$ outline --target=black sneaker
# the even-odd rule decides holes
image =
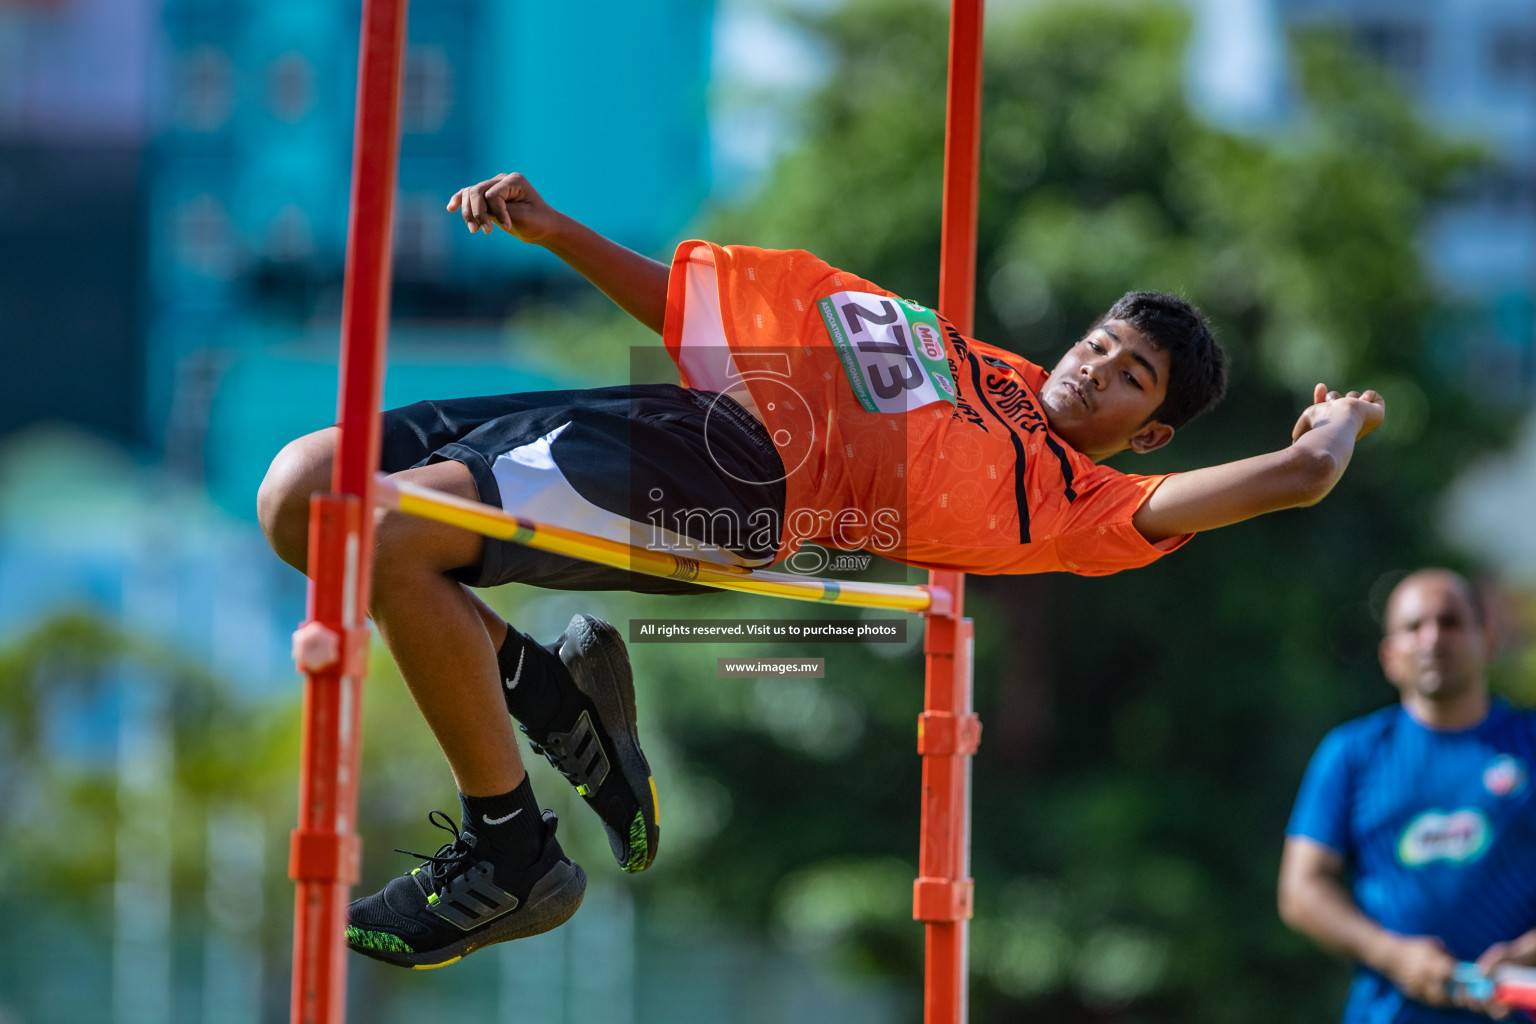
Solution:
[[[580,708],[536,732],[522,726],[535,752],[544,755],[598,814],[608,835],[613,854],[623,871],[644,871],[654,860],[659,839],[655,785],[636,732],[636,708],[632,674],[626,649],[618,630],[594,616],[579,614],[572,618],[564,634],[553,645],[579,690],[579,699],[569,703]]]
[[[491,862],[473,857],[478,838],[470,831],[460,831],[449,816],[435,809],[428,820],[455,836],[434,855],[408,854],[426,861],[373,895],[352,902],[348,910],[347,943],[356,952],[396,965],[420,969],[445,966],[486,945],[530,936],[551,930],[568,920],[580,906],[587,882],[582,867],[565,857],[555,837],[557,820],[553,811],[545,811],[546,841],[538,861],[521,871],[498,873]]]

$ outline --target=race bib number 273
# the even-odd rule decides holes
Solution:
[[[853,390],[865,410],[870,412],[903,413],[940,401],[956,403],[956,393],[937,316],[930,309],[909,301],[868,293],[844,291],[819,300],[820,311]]]

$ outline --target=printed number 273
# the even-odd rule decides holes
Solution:
[[[844,303],[843,312],[853,335],[871,334],[866,340],[856,340],[855,345],[862,352],[880,355],[896,355],[904,358],[901,367],[892,367],[878,360],[867,363],[866,368],[871,385],[880,397],[889,400],[904,391],[920,387],[924,379],[920,366],[910,353],[906,338],[904,319],[890,300],[881,300],[881,311],[877,313],[854,302]],[[894,341],[873,340],[873,334],[865,331],[864,322],[874,325],[887,327]],[[883,380],[880,373],[882,368],[889,371],[891,380]]]

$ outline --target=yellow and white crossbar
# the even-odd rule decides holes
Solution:
[[[848,581],[802,576],[705,561],[662,551],[655,551],[518,516],[487,504],[471,501],[379,474],[376,480],[376,500],[378,505],[532,548],[647,575],[678,580],[721,589],[813,602],[921,613],[948,614],[949,593],[940,588]]]

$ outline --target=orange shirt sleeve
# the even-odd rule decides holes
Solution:
[[[1194,534],[1169,538],[1154,544],[1141,535],[1132,522],[1135,513],[1170,474],[1146,476],[1122,473],[1107,466],[1097,465],[1078,486],[1078,499],[1071,504],[1066,525],[1055,537],[1058,559],[1063,568],[1080,575],[1107,575],[1121,570],[1145,566],[1188,542]]]

